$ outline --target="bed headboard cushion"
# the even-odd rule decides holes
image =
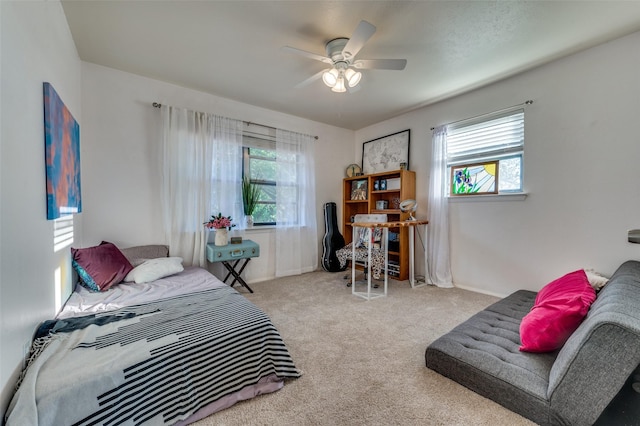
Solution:
[[[134,267],[140,265],[146,260],[164,257],[169,257],[169,246],[165,245],[142,245],[121,249],[120,250]]]

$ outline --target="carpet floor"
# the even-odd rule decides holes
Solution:
[[[196,425],[472,425],[532,425],[526,419],[426,368],[423,360],[427,344],[498,299],[493,297],[458,289],[442,289],[431,286],[412,289],[408,283],[390,280],[388,297],[367,301],[352,295],[343,278],[344,273],[319,272],[251,284],[255,293],[249,294],[243,289],[239,290],[271,317],[287,345],[296,365],[303,373],[301,378],[287,381],[283,389],[235,405],[200,421]]]
[[[367,301],[352,295],[343,278],[344,273],[317,272],[250,284],[255,293],[250,294],[244,289],[238,290],[270,316],[287,345],[296,365],[302,372],[302,378],[287,381],[282,390],[239,403],[194,424],[199,426],[222,425],[398,425],[534,425],[530,421],[438,374],[425,367],[424,353],[428,344],[474,314],[498,300],[494,297],[454,288],[442,289],[431,286],[412,289],[408,283],[390,280],[388,297]]]

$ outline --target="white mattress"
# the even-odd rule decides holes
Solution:
[[[112,287],[107,292],[92,292],[78,284],[56,319],[75,317],[90,313],[103,312],[140,304],[196,291],[214,288],[227,285],[200,267],[186,267],[184,271],[149,283],[121,283]]]

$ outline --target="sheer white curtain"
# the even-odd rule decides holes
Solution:
[[[276,276],[285,276],[299,274],[316,270],[318,265],[318,242],[316,218],[314,158],[314,139],[310,136],[278,129],[276,133],[276,203],[277,207],[276,216],[276,265],[275,272]]]
[[[182,257],[186,265],[206,266],[206,241],[208,234],[202,224],[212,215],[219,212],[238,221],[242,218],[240,186],[242,159],[242,122],[205,113],[162,105],[161,109],[163,130],[162,147],[162,197],[163,221],[166,239],[173,255]]]
[[[432,149],[432,163],[430,173],[430,183],[428,205],[428,226],[427,259],[430,282],[440,287],[453,287],[452,275],[450,265],[449,222],[448,203],[446,191],[446,174],[447,130],[446,126],[441,126],[433,130]]]

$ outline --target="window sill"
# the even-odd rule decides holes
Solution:
[[[492,202],[497,201],[521,201],[526,199],[529,193],[523,192],[519,193],[506,193],[491,195],[475,195],[453,196],[447,196],[449,202],[459,203],[457,202],[477,202],[488,201]]]
[[[258,233],[262,231],[274,231],[278,228],[277,227],[276,225],[254,225],[254,226],[250,228],[238,229],[237,231],[253,233]],[[292,226],[289,228],[307,228],[304,226]]]
[[[242,232],[256,233],[257,232],[264,231],[268,231],[275,230],[277,226],[273,225],[262,225],[258,226],[254,225],[253,227],[241,229]]]

